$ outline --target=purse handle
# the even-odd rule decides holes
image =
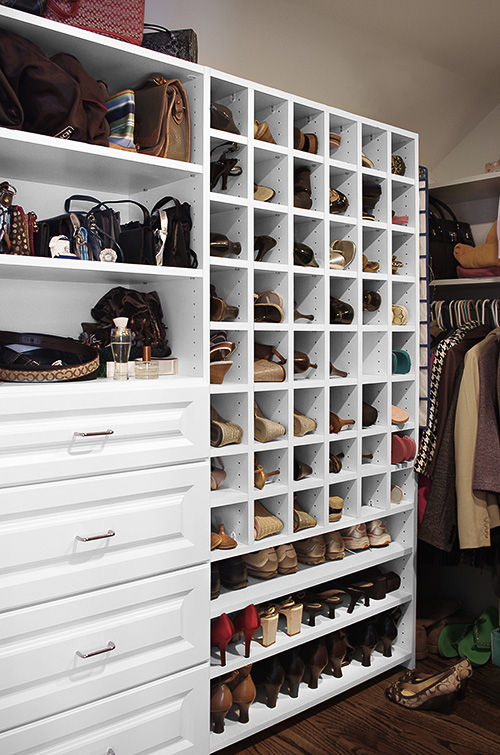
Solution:
[[[150,30],[153,32],[163,32],[169,34],[171,38],[172,36],[172,32],[168,29],[165,27],[159,25],[147,23],[144,24],[144,29]]]
[[[429,204],[433,205],[438,212],[441,219],[446,219],[445,215],[442,211],[446,211],[451,217],[455,223],[459,222],[456,217],[452,210],[443,202],[435,197],[429,196]]]
[[[103,208],[110,209],[108,205],[125,203],[137,205],[142,211],[144,225],[150,225],[150,215],[148,209],[140,203],[134,200],[116,200],[102,201],[93,197],[85,195],[72,195],[66,199],[64,206],[65,212],[70,213],[71,201],[82,202],[91,202],[94,206],[89,212],[89,213],[95,210]]]

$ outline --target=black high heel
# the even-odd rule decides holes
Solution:
[[[353,648],[359,648],[362,656],[362,666],[367,667],[371,666],[371,655],[378,643],[378,635],[373,621],[368,622],[361,622],[348,628],[348,641]]]
[[[277,241],[273,237],[266,235],[254,236],[254,251],[258,252],[255,261],[262,261],[267,253],[276,245]]]
[[[233,242],[229,240],[227,236],[219,233],[210,233],[210,254],[214,256],[225,256],[229,254],[238,255],[241,253],[241,244],[238,242]]]
[[[397,624],[395,618],[392,614],[392,612],[388,612],[380,615],[375,624],[376,631],[383,648],[383,653],[384,657],[392,657],[392,645],[398,634]]]
[[[253,666],[252,674],[254,682],[256,686],[264,686],[266,697],[266,704],[268,708],[272,708],[276,707],[277,698],[285,679],[285,672],[278,656],[274,656]]]
[[[237,166],[238,158],[228,158],[227,155],[232,152],[237,151],[240,147],[235,143],[225,142],[215,147],[211,150],[211,154],[219,149],[229,145],[222,153],[216,162],[210,162],[210,191],[214,191],[220,178],[222,179],[221,190],[227,190],[227,180],[228,176],[238,176],[242,174],[242,168]]]

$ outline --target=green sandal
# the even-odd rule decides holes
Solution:
[[[458,643],[458,652],[461,657],[467,657],[473,665],[483,665],[488,662],[491,656],[491,634],[494,629],[498,628],[499,624],[498,617],[498,610],[492,607],[485,610],[468,631]]]

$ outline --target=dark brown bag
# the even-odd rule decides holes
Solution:
[[[139,89],[135,90],[135,125],[134,140],[141,153],[178,160],[189,161],[190,157],[190,119],[189,106],[187,94],[181,82],[176,79],[167,80],[158,73],[149,77]]]

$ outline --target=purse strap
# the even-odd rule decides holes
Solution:
[[[451,217],[454,222],[458,224],[458,220],[453,212],[445,203],[438,199],[434,197],[430,196],[429,199],[429,204],[433,205],[436,210],[437,210],[439,214],[441,219],[446,219],[445,215],[446,211]]]
[[[147,23],[144,24],[144,29],[150,30],[153,32],[162,32],[166,33],[172,37],[172,32],[168,29],[165,27],[159,25]]]

